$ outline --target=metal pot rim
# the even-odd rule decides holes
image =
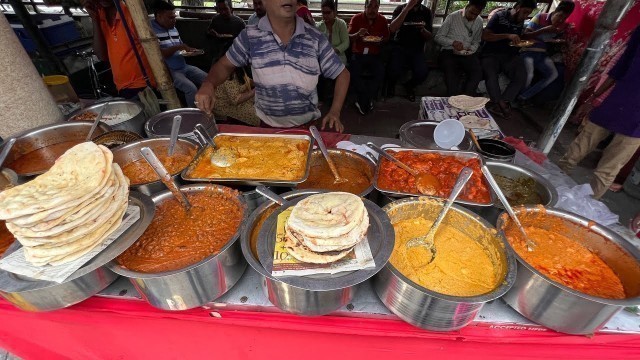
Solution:
[[[169,271],[154,273],[147,273],[139,272],[127,269],[118,264],[115,259],[107,264],[108,268],[117,274],[132,279],[148,279],[168,277],[178,274],[188,272],[205,265],[209,262],[215,259],[220,255],[224,253],[238,241],[245,228],[248,215],[247,210],[247,204],[241,193],[237,198],[243,208],[243,216],[239,227],[229,241],[215,254],[210,255],[204,259],[198,262],[183,268]],[[179,188],[186,192],[199,192],[205,189],[223,190],[228,188],[224,186],[212,184],[188,184]],[[151,197],[156,206],[159,203],[172,196],[171,191],[168,190],[155,194]]]
[[[506,262],[506,270],[503,281],[498,286],[488,293],[472,296],[455,296],[442,294],[428,289],[416,283],[409,279],[393,266],[390,261],[386,265],[389,270],[397,277],[418,291],[428,296],[447,301],[459,303],[485,303],[503,296],[514,285],[516,278],[517,266],[515,254],[507,248],[508,242],[502,233],[498,233],[497,237],[502,244]],[[482,225],[488,228],[494,228],[491,224],[471,211],[459,205],[454,203],[450,210],[457,211],[480,223]],[[383,207],[383,211],[387,212],[393,207],[400,206],[406,204],[420,202],[420,198],[405,198],[393,202]],[[444,202],[444,200],[433,199],[429,198],[429,201]]]
[[[139,111],[135,114],[130,114],[131,116],[130,120],[144,111],[143,105],[139,101],[120,99],[122,100],[105,101],[97,102],[80,109],[74,111],[66,117],[66,122],[77,122],[73,118],[78,115],[90,110],[104,106],[108,102],[110,107],[112,105],[123,104],[134,105],[138,107]]]
[[[491,170],[491,167],[497,167],[508,168],[512,170],[520,172],[532,178],[537,182],[543,185],[547,189],[549,190],[550,200],[547,204],[544,204],[544,206],[549,206],[554,207],[558,200],[558,194],[556,189],[550,181],[545,178],[534,171],[521,166],[515,165],[515,164],[496,161],[486,161],[485,165]],[[500,209],[504,209],[501,204],[498,200],[494,205]]]
[[[560,217],[575,224],[586,227],[586,224],[595,223],[589,229],[610,240],[616,244],[620,249],[624,251],[638,263],[640,263],[640,251],[633,245],[621,236],[606,227],[579,215],[555,208],[551,207],[542,207],[539,205],[530,205],[514,208],[516,214],[526,211],[538,212],[543,211],[553,216]],[[625,306],[635,306],[640,304],[640,294],[634,297],[622,299],[607,299],[586,294],[570,288],[564,285],[550,279],[525,261],[520,256],[513,248],[509,242],[505,241],[507,247],[515,256],[518,262],[524,266],[530,271],[538,276],[548,283],[574,295],[591,301],[607,305]],[[496,226],[498,232],[504,236],[504,232],[501,228],[502,222],[502,214],[507,213],[503,211],[499,216]]]

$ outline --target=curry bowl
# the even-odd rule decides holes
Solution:
[[[476,249],[490,261],[492,281],[486,288],[462,288],[462,282],[453,278],[442,277],[441,282],[449,294],[466,294],[462,295],[446,295],[444,291],[436,292],[410,279],[416,277],[401,272],[399,268],[406,268],[397,259],[403,260],[398,252],[405,242],[401,238],[406,230],[397,227],[401,223],[410,224],[413,219],[435,219],[443,204],[441,201],[425,198],[406,198],[386,205],[383,210],[387,212],[396,231],[396,246],[390,262],[374,278],[374,288],[379,298],[389,310],[408,323],[421,328],[434,331],[451,331],[459,329],[472,322],[485,303],[503,296],[512,286],[516,278],[516,261],[514,255],[506,249],[505,240],[488,222],[460,206],[453,204],[437,233],[442,235],[443,226],[454,228],[461,234],[477,244]],[[440,246],[436,235],[434,266],[440,266],[449,262],[456,263],[448,257],[455,257],[459,253],[446,252]],[[453,240],[461,242],[460,235],[451,239],[447,236],[445,244],[453,244]],[[428,227],[421,227],[421,235],[428,231]],[[470,268],[469,275],[480,268]]]
[[[299,184],[296,188],[301,190],[306,189],[324,190],[349,192],[362,197],[369,195],[374,188],[373,181],[375,174],[375,165],[369,160],[360,154],[348,150],[338,149],[328,149],[329,154],[335,165],[341,177],[345,178],[347,181],[342,183],[336,182],[326,160],[320,150],[314,150],[311,154],[309,176],[305,181]]]
[[[513,250],[518,260],[518,271],[516,281],[512,288],[504,297],[505,302],[522,315],[532,321],[559,332],[574,334],[592,334],[605,325],[609,319],[625,307],[640,305],[640,251],[632,244],[608,228],[580,216],[561,210],[536,206],[526,206],[514,210],[525,227],[532,226],[537,228],[560,232],[569,239],[585,247],[592,254],[600,258],[613,272],[618,278],[624,289],[624,299],[614,299],[591,295],[574,289],[552,279],[537,268],[523,259],[508,241],[508,247]],[[497,224],[499,231],[504,232],[503,227],[509,223],[501,214]]]
[[[247,264],[243,257],[238,240],[247,216],[247,206],[244,199],[239,192],[226,187],[209,184],[195,184],[180,187],[181,191],[189,196],[209,192],[228,200],[241,214],[237,228],[228,241],[217,251],[194,263],[189,263],[181,268],[158,272],[145,272],[132,270],[121,264],[122,256],[108,264],[109,269],[116,273],[129,279],[133,285],[148,303],[155,307],[166,310],[185,310],[204,305],[209,302],[223,295],[236,284],[244,272]],[[166,191],[154,195],[152,199],[157,208],[167,201],[173,198],[172,192]],[[223,212],[210,214],[212,216],[230,216]],[[187,244],[192,242],[196,239],[183,239]],[[167,218],[173,220],[173,216],[168,214]],[[159,209],[155,211],[158,219]],[[154,226],[152,222],[150,229]]]
[[[113,161],[121,167],[125,175],[131,180],[130,190],[138,191],[150,196],[156,193],[167,190],[166,186],[160,180],[148,181],[144,181],[143,177],[158,179],[156,174],[141,155],[140,150],[144,147],[150,147],[166,166],[166,160],[170,140],[167,136],[158,138],[140,140],[120,146],[112,150],[113,156]],[[172,159],[180,161],[185,165],[174,164],[177,166],[175,170],[167,169],[175,182],[182,184],[180,174],[193,158],[199,148],[198,143],[192,140],[184,138],[179,138],[176,143]],[[140,170],[140,166],[144,166],[146,176]],[[135,178],[143,179],[143,181],[134,182]]]
[[[69,121],[74,122],[79,120],[83,120],[92,122],[96,119],[98,115],[102,113],[102,117],[101,122],[109,126],[114,130],[121,130],[133,132],[141,136],[145,135],[144,130],[144,126],[146,122],[146,116],[143,105],[139,102],[130,100],[115,100],[96,103],[75,112],[69,116]]]

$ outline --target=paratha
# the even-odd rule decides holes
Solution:
[[[489,100],[489,99],[482,97],[473,97],[465,95],[459,95],[453,96],[448,98],[449,105],[462,110],[467,111],[475,111],[483,108]]]
[[[351,252],[352,248],[341,251],[318,253],[312,251],[292,237],[288,236],[285,236],[286,241],[285,246],[289,254],[299,261],[316,264],[325,264],[337,261],[345,257]]]
[[[484,119],[474,115],[465,115],[460,118],[460,122],[462,122],[467,129],[481,129],[492,130],[492,125],[490,119]]]
[[[360,225],[361,219],[365,216],[366,210],[363,201],[356,195],[344,192],[332,192],[312,195],[297,203],[292,211],[288,221],[288,225],[292,230],[305,236],[319,238],[336,238],[344,235],[350,232],[355,228]]]

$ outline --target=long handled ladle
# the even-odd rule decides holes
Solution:
[[[168,149],[168,156],[172,156],[174,152],[175,146],[177,142],[179,132],[181,124],[182,118],[182,116],[178,115],[176,115],[173,119],[173,120],[170,137],[170,141]]]
[[[314,126],[310,126],[309,129],[312,135],[315,139],[323,155],[326,160],[331,171],[335,179],[335,182],[338,183],[346,182],[348,180],[341,177],[335,165],[328,152],[325,144],[318,129]]]
[[[93,135],[105,112],[109,105],[109,102],[105,102],[96,118],[93,123],[89,131],[85,140],[85,141],[89,141],[92,139]]]
[[[140,151],[142,155],[145,159],[158,175],[160,179],[171,192],[176,199],[177,199],[187,212],[191,209],[192,206],[183,192],[181,192],[178,186],[172,178],[171,176],[152,150],[148,147],[143,147]]]
[[[440,225],[454,202],[470,178],[473,174],[473,170],[465,166],[460,173],[452,190],[441,211],[426,235],[414,238],[408,241],[406,245],[408,249],[421,246],[427,248],[431,253],[431,259],[428,260],[427,264],[432,262],[434,259],[436,254],[436,250],[434,246],[434,241],[435,235]]]
[[[417,187],[420,193],[427,195],[434,195],[437,193],[437,189],[440,187],[440,183],[438,179],[433,175],[429,173],[421,173],[416,171],[387,153],[387,152],[371,142],[368,142],[367,145],[388,160],[392,162],[415,177]]]
[[[212,165],[219,167],[229,167],[233,165],[236,161],[237,157],[236,152],[231,149],[223,148],[222,149],[217,146],[202,124],[196,124],[195,128],[196,132],[212,149],[212,153],[210,159]]]
[[[262,185],[261,185],[256,187],[256,192],[280,205],[283,205],[286,201],[285,199],[278,195],[273,192],[264,186]]]
[[[495,180],[490,171],[484,164],[482,167],[482,171],[485,177],[489,183],[495,193],[498,197],[504,207],[524,237],[527,247],[527,251],[532,251],[538,246],[535,242],[528,237],[523,227],[509,203],[506,197]]]

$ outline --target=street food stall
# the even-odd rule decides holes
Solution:
[[[442,98],[423,98],[420,120],[409,122],[395,139],[299,130],[266,129],[211,124],[208,116],[185,110],[183,123],[177,110],[144,126],[167,129],[166,136],[148,133],[125,137],[105,121],[90,135],[92,114],[73,114],[71,121],[24,132],[2,146],[7,155],[0,183],[0,250],[4,253],[0,261],[0,346],[23,358],[190,358],[212,356],[231,358],[272,357],[298,353],[312,359],[330,356],[365,358],[387,352],[400,359],[427,355],[448,358],[564,357],[630,359],[640,355],[640,250],[636,239],[619,230],[558,208],[557,173],[535,163],[501,139],[505,136],[482,106]],[[459,119],[466,127],[456,149],[440,149],[432,139],[437,125],[445,118]],[[475,138],[495,140],[499,150],[476,143]],[[124,114],[116,123],[127,123]],[[514,151],[509,157],[499,151]]]

